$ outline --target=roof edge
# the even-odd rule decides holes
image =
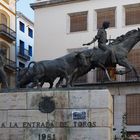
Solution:
[[[36,9],[45,7],[49,7],[61,5],[72,3],[74,3],[84,1],[90,1],[88,0],[52,0],[50,1],[44,1],[35,3],[31,3],[30,6],[33,10]]]
[[[32,26],[34,26],[34,22],[27,17],[21,12],[17,11],[17,16],[24,18],[24,19],[32,24]]]

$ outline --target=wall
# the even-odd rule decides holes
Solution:
[[[96,89],[97,90],[50,90],[29,92],[3,93],[0,94],[0,140],[47,140],[47,138],[40,138],[43,137],[54,137],[58,140],[112,140],[112,107],[113,109],[112,102],[112,98],[108,90],[104,89],[100,90]],[[38,105],[40,101],[41,103],[41,98],[47,96],[52,96],[55,103],[56,109],[51,113],[41,113],[38,109]],[[76,111],[82,111],[86,112],[86,117],[83,119],[73,119],[72,113]],[[51,125],[52,122],[55,125]]]
[[[135,29],[140,26],[138,25],[126,26],[124,24],[124,10],[123,5],[125,5],[139,3],[139,0],[125,0],[121,1],[121,0],[117,1],[111,0],[105,0],[101,1],[97,0],[90,0],[88,1],[80,2],[62,5],[50,7],[45,7],[37,9],[35,9],[35,60],[49,59],[53,59],[57,57],[59,57],[66,54],[68,48],[73,48],[82,47],[82,44],[91,41],[93,37],[96,33],[97,32],[96,25],[96,14],[95,10],[98,9],[106,8],[111,7],[116,7],[116,26],[117,27],[108,29],[108,39],[111,35],[111,38],[115,38],[120,35],[126,33],[128,30]],[[89,12],[88,23],[88,31],[83,32],[69,33],[69,22],[68,13],[78,12],[80,11],[87,11]],[[91,48],[94,46],[92,45],[89,47]]]

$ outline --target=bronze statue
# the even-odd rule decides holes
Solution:
[[[74,52],[58,58],[53,60],[47,60],[36,62],[31,62],[28,67],[23,74],[24,76],[21,75],[21,79],[19,81],[19,85],[20,85],[24,84],[25,86],[28,84],[32,83],[32,87],[37,86],[42,86],[45,82],[49,82],[50,84],[50,88],[52,88],[54,80],[57,78],[60,78],[57,84],[56,83],[56,87],[59,87],[60,84],[65,77],[66,81],[66,85],[67,87],[71,86],[76,79],[81,76],[87,73],[92,69],[94,69],[97,67],[103,69],[106,73],[110,81],[111,79],[108,73],[107,68],[110,67],[115,67],[117,63],[121,66],[125,67],[127,69],[124,71],[116,71],[116,74],[121,74],[119,75],[125,74],[133,70],[138,81],[140,79],[136,70],[132,64],[130,64],[127,58],[128,54],[138,41],[140,41],[140,29],[136,30],[132,30],[121,36],[116,38],[113,42],[106,46],[112,53],[114,50],[114,55],[116,59],[115,63],[112,58],[112,54],[110,54],[105,59],[104,55],[106,51],[99,47],[99,48],[88,49],[80,52]],[[31,63],[34,63],[33,67],[30,67]]]
[[[104,55],[104,51],[102,49],[98,48],[93,48],[93,52],[92,49],[88,49],[81,52],[84,53],[87,58],[88,66],[84,67],[81,67],[73,74],[71,82],[71,86],[75,80],[79,77],[82,76],[87,73],[92,69],[96,68],[97,67],[102,69],[105,70],[106,73],[109,79],[110,80],[111,80],[107,71],[107,68],[110,67],[115,67],[115,64],[119,64],[119,65],[124,67],[127,69],[124,71],[116,71],[116,74],[122,75],[132,71],[133,70],[137,79],[138,80],[139,80],[139,76],[136,70],[132,64],[130,64],[127,58],[127,56],[128,54],[135,45],[137,43],[140,41],[140,30],[138,27],[138,30],[134,30],[128,31],[125,35],[121,35],[121,36],[116,38],[113,42],[108,45],[108,47],[110,50],[114,50],[114,54],[116,58],[116,63],[112,62],[111,55],[105,60],[105,64],[103,65],[100,60],[101,59],[106,59],[102,56]]]
[[[79,52],[73,52],[73,53],[65,55],[65,56],[57,58],[58,59],[50,60],[45,60],[37,62],[31,62],[28,67],[27,69],[26,67],[23,73],[19,75],[19,84],[18,82],[19,87],[25,86],[30,83],[32,83],[33,84],[29,87],[35,87],[35,86],[39,87],[43,85],[45,81],[50,83],[50,88],[52,88],[54,80],[57,78],[60,78],[57,84],[56,83],[56,87],[60,87],[59,86],[65,77],[66,81],[66,86],[69,87],[70,85],[71,77],[73,73],[74,72],[78,70],[78,67],[82,66],[86,66],[87,64],[86,59],[83,53]],[[34,64],[32,68],[29,66],[33,63]]]
[[[110,24],[110,22],[106,21],[104,21],[101,28],[98,30],[97,34],[93,39],[92,41],[86,44],[83,44],[83,46],[86,45],[90,45],[96,41],[97,39],[98,41],[98,47],[102,50],[104,51],[104,57],[103,55],[104,59],[98,60],[101,61],[102,64],[105,64],[105,60],[107,59],[110,54],[111,54],[112,58],[112,62],[115,63],[116,63],[116,59],[114,54],[112,50],[110,50],[108,46],[105,44],[108,42],[107,38],[107,34],[106,29],[109,28]],[[94,49],[93,50],[94,52]]]
[[[3,48],[0,48],[0,81],[2,84],[2,86],[1,87],[5,89],[9,88],[8,87],[7,76],[5,72],[4,67],[6,64],[6,60],[4,56],[5,51],[4,50]]]

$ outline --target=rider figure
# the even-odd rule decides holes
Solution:
[[[104,21],[101,28],[98,30],[97,34],[93,39],[92,41],[86,44],[83,44],[83,46],[86,45],[90,45],[96,41],[97,39],[98,41],[98,47],[105,52],[106,58],[108,58],[108,57],[111,53],[112,62],[115,63],[116,63],[116,61],[115,57],[113,53],[108,47],[106,44],[108,42],[107,37],[107,33],[105,29],[109,28],[110,22],[106,21]],[[107,59],[102,58],[102,59],[101,63],[105,64],[105,60]]]

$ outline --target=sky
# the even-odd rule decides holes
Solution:
[[[16,7],[17,5],[17,11],[19,11],[23,13],[26,17],[33,21],[34,21],[34,12],[30,6],[30,3],[34,3],[36,1],[34,0],[18,0],[17,3]]]

